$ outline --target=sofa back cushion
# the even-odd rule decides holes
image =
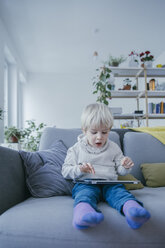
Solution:
[[[64,129],[52,127],[46,127],[43,132],[40,142],[39,150],[44,150],[50,148],[51,146],[55,141],[62,140],[66,146],[68,148],[74,145],[77,141],[77,139],[78,135],[82,133],[82,130],[77,128],[73,129]],[[115,131],[111,131],[109,135],[110,140],[114,141],[116,143],[121,147],[119,136]]]
[[[71,181],[67,180],[62,176],[61,171],[62,165],[65,159],[67,151],[67,148],[61,140],[57,140],[59,141],[55,141],[49,149],[33,152],[19,151],[24,163],[26,175],[26,182],[29,190],[33,197],[47,197],[61,195],[71,195],[73,184]]]
[[[146,163],[161,163],[165,162],[165,145],[163,144],[158,140],[149,134],[145,133],[133,132],[127,132],[124,136],[123,145],[124,143],[124,152],[125,156],[127,156],[131,157],[134,162],[134,166],[131,173],[145,184],[145,180],[142,174],[140,167],[141,164]]]
[[[61,172],[61,168],[66,156],[68,148],[74,144],[77,140],[77,136],[81,133],[81,129],[58,129],[56,128],[48,127],[45,128],[41,138],[39,151],[35,152],[31,152],[19,151],[24,163],[26,174],[26,182],[29,189],[31,193],[34,197],[47,197],[61,195],[70,195],[72,191],[73,186],[72,182],[67,180],[62,176]],[[120,147],[119,135],[115,132],[110,132],[110,139],[117,143]]]

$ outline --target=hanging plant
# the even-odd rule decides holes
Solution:
[[[105,65],[99,69],[95,70],[99,73],[98,74],[94,79],[93,86],[94,84],[95,90],[94,89],[93,94],[99,94],[99,96],[97,98],[97,102],[99,102],[103,103],[107,105],[109,104],[108,100],[111,99],[111,87],[110,78],[112,74],[111,75],[111,70],[106,66]]]

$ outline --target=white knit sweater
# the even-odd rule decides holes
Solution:
[[[121,161],[124,157],[122,152],[118,145],[112,141],[108,140],[104,146],[100,148],[95,148],[89,145],[86,138],[87,137],[82,134],[78,137],[78,141],[75,145],[68,149],[67,155],[63,165],[62,168],[62,174],[65,178],[69,179],[84,178],[99,178],[112,179],[113,180],[117,179],[118,175],[125,175],[129,173],[130,173],[131,169],[126,169],[121,165]],[[95,174],[81,172],[80,169],[80,165],[85,162],[86,163],[91,163],[93,166],[95,170]]]

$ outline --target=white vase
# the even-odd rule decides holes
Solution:
[[[129,67],[138,67],[139,65],[138,59],[134,56],[135,57],[130,58],[129,63]]]
[[[146,67],[147,68],[152,68],[152,61],[145,61],[144,64]]]

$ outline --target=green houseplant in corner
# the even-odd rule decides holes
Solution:
[[[34,151],[38,150],[38,148],[42,132],[43,128],[47,125],[43,123],[41,123],[38,125],[36,124],[34,120],[27,120],[27,127],[23,129],[16,128],[15,126],[7,127],[5,127],[5,129],[4,133],[6,142],[11,143],[18,143],[21,145],[21,149],[28,151]]]
[[[99,94],[99,96],[97,98],[97,102],[101,102],[107,105],[109,104],[108,100],[111,99],[111,88],[112,86],[110,82],[111,75],[111,71],[108,67],[104,65],[104,66],[96,70],[98,73],[96,77],[94,77],[93,86],[94,84],[95,91],[94,89],[93,94]]]
[[[5,127],[5,131],[4,133],[6,142],[11,143],[18,143],[20,141],[22,133],[20,129],[19,129],[14,126],[10,126],[12,127]]]
[[[34,120],[27,120],[27,127],[22,130],[21,137],[21,144],[22,148],[26,150],[27,151],[32,151],[30,152],[37,151],[38,149],[40,140],[43,129],[46,125],[47,124],[41,123],[38,126]]]

